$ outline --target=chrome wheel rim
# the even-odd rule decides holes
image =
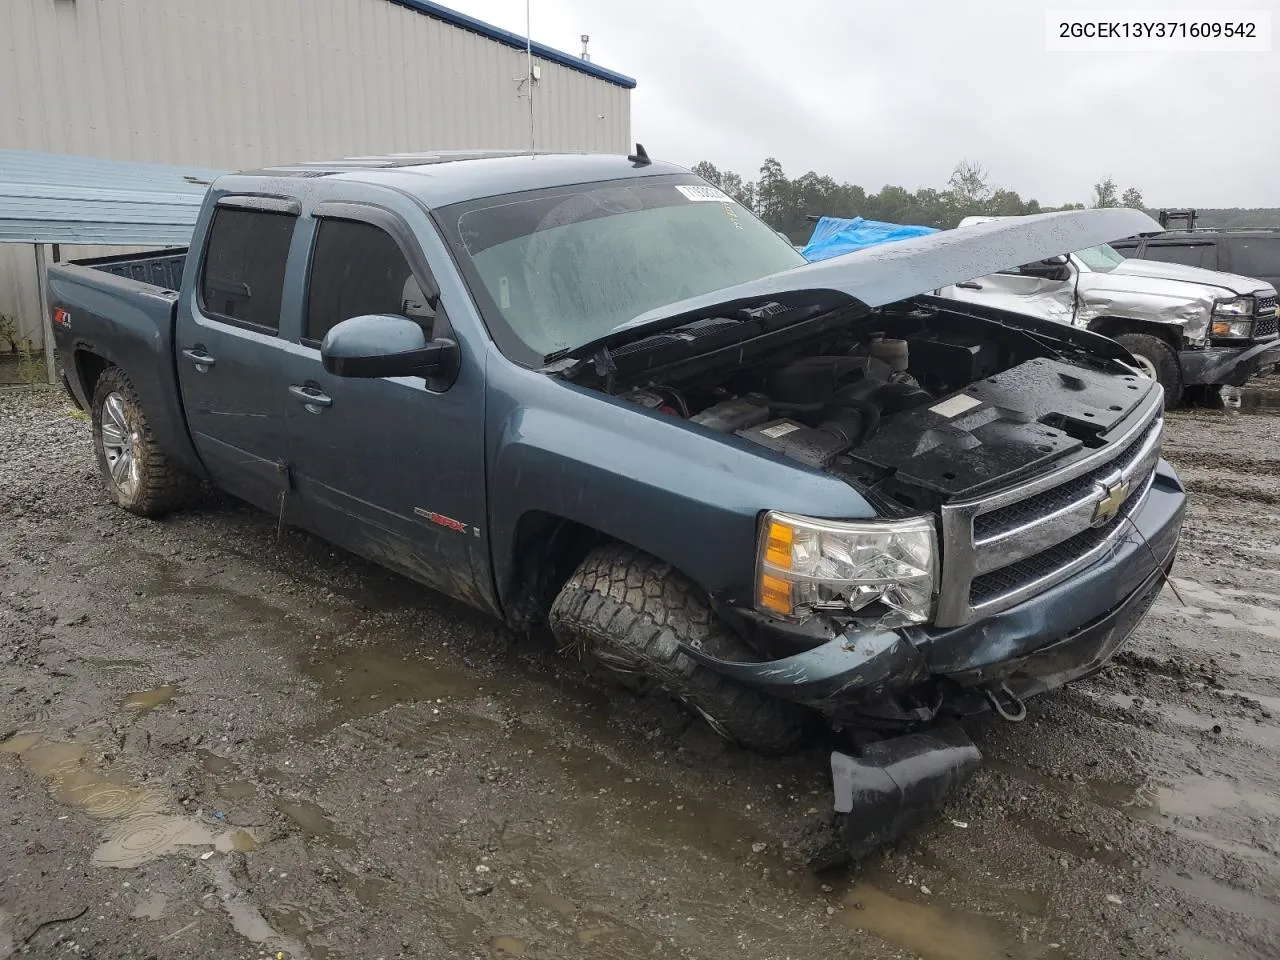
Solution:
[[[103,403],[101,419],[101,432],[104,455],[110,479],[123,496],[132,497],[137,489],[139,477],[135,450],[137,438],[136,430],[126,409],[123,396],[117,392],[111,392]]]
[[[1149,358],[1139,354],[1135,354],[1136,366],[1139,372],[1144,376],[1150,379],[1158,380],[1158,377],[1155,365]]]

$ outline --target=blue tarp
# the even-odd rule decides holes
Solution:
[[[801,252],[804,257],[811,262],[823,260],[868,247],[938,232],[936,228],[923,226],[901,225],[867,220],[861,217],[849,219],[823,216],[818,222],[808,243]]]

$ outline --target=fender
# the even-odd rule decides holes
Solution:
[[[866,499],[849,484],[733,437],[514,365],[500,356],[490,357],[486,434],[489,517],[495,580],[504,609],[509,603],[515,560],[515,537],[521,518],[532,510],[559,516],[636,547],[675,566],[721,603],[749,605],[753,602],[757,525],[762,510],[777,509],[825,518],[870,519],[878,515]]]
[[[55,340],[64,360],[70,360],[79,351],[91,353],[122,369],[132,382],[143,408],[148,412],[153,434],[169,455],[184,468],[203,479],[207,475],[186,430],[186,420],[178,390],[172,341],[177,294],[88,267],[62,263],[48,268],[49,305],[64,307],[71,315],[70,329],[55,326]],[[82,375],[78,365],[67,372],[77,379]],[[82,380],[76,384],[82,393],[88,393]]]

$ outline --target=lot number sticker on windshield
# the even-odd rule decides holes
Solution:
[[[699,185],[676,185],[675,189],[689,200],[697,202],[706,201],[726,203],[730,203],[731,199],[721,191],[711,186]]]

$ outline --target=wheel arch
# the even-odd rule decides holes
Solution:
[[[616,537],[567,517],[541,509],[531,509],[522,514],[516,522],[505,563],[506,574],[500,576],[496,584],[500,604],[506,620],[516,629],[528,629],[543,623],[556,595],[592,549],[606,543],[624,543]]]
[[[1184,348],[1184,337],[1182,328],[1174,324],[1164,323],[1127,317],[1111,316],[1104,316],[1095,319],[1089,323],[1087,330],[1113,339],[1126,333],[1139,333],[1154,336],[1166,342],[1175,352]]]
[[[87,410],[91,403],[96,385],[103,373],[115,364],[103,355],[87,348],[78,348],[73,352],[71,370],[67,372],[75,379],[75,386],[79,387]]]

